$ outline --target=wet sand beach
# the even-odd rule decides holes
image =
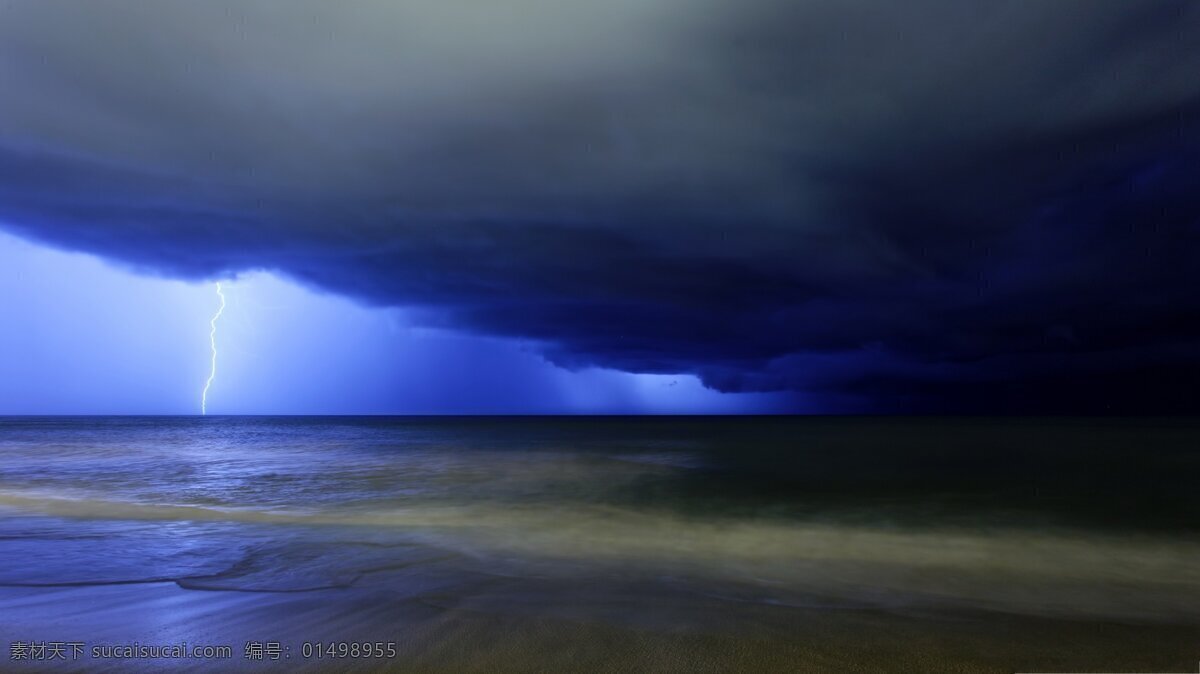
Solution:
[[[62,671],[71,665],[91,671],[227,671],[347,671],[508,672],[551,671],[990,672],[1130,671],[1187,672],[1196,666],[1200,626],[1061,620],[1006,614],[908,615],[868,610],[803,609],[790,607],[741,607],[716,619],[696,614],[714,608],[665,599],[654,602],[629,596],[590,606],[572,605],[573,617],[480,610],[469,606],[502,601],[513,588],[482,590],[475,596],[456,597],[435,591],[411,597],[392,597],[361,589],[272,594],[186,591],[168,583],[120,586],[0,590],[0,630],[7,637],[86,642],[89,654],[75,662],[5,663],[5,670]],[[151,644],[229,645],[234,651],[231,659],[91,659],[92,645]],[[394,658],[303,658],[304,641],[394,641]],[[280,642],[281,660],[246,660],[247,642]],[[636,610],[638,621],[596,619],[605,612]]]
[[[108,671],[575,671],[1188,672],[1200,663],[1200,524],[1195,498],[1198,428],[1193,421],[1119,422],[1020,420],[1015,422],[779,420],[672,420],[208,419],[6,420],[0,442],[0,627],[5,669]],[[224,657],[111,658],[117,648],[181,645],[227,648]],[[65,660],[16,660],[18,644],[80,644]]]

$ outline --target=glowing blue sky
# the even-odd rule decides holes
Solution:
[[[780,410],[788,397],[768,394],[722,394],[704,388],[693,376],[636,375],[592,368],[574,373],[549,364],[525,344],[410,326],[401,310],[365,308],[341,297],[316,293],[260,271],[224,284],[228,305],[218,324],[219,369],[209,394],[209,414],[708,413]],[[2,299],[5,318],[0,335],[0,414],[193,414],[199,412],[199,397],[209,370],[208,321],[219,304],[213,285],[136,274],[87,255],[57,251],[0,233],[0,281],[7,290]]]

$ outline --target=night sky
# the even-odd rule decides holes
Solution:
[[[0,413],[195,413],[208,366],[208,331],[218,278],[232,290],[210,410],[221,413],[799,412],[804,413],[1198,413],[1200,402],[1200,3],[1186,1],[924,2],[769,0],[256,1],[0,0],[0,280],[8,291],[0,301]]]

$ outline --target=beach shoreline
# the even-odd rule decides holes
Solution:
[[[573,671],[1194,672],[1200,662],[1200,516],[1194,496],[1197,427],[1042,420],[984,426],[939,420],[870,423],[833,420],[594,420],[226,419],[218,426],[194,419],[108,418],[7,421],[0,443],[0,644],[0,670],[203,671],[384,670],[446,672]],[[54,661],[14,659],[14,644],[80,644]],[[173,657],[180,644],[224,649],[222,658]]]
[[[1072,620],[987,612],[894,613],[880,610],[747,606],[693,620],[677,614],[680,607],[643,601],[643,610],[662,619],[635,625],[604,619],[604,607],[592,607],[591,617],[491,611],[469,608],[471,596],[455,596],[437,589],[405,598],[389,598],[369,589],[277,593],[185,590],[171,582],[50,588],[0,588],[0,628],[7,651],[3,669],[15,671],[60,671],[64,668],[107,671],[315,671],[331,667],[356,671],[494,672],[499,671],[921,671],[925,672],[1192,671],[1200,658],[1200,625]],[[231,658],[94,658],[93,648],[136,645],[227,646]],[[12,659],[13,642],[84,643],[81,657],[38,661]],[[320,657],[315,651],[355,641],[394,645],[394,657]],[[704,622],[725,620],[735,623],[719,628]],[[271,660],[272,644],[279,644],[279,660]],[[262,659],[255,659],[256,643],[265,648]]]

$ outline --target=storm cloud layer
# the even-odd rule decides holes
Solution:
[[[262,268],[374,305],[406,307],[425,324],[532,341],[555,364],[650,373],[693,373],[718,391],[802,391],[833,411],[1200,412],[1200,4],[1185,1],[937,2],[727,0],[277,1],[0,0],[0,226],[23,236],[172,277],[211,278]]]

